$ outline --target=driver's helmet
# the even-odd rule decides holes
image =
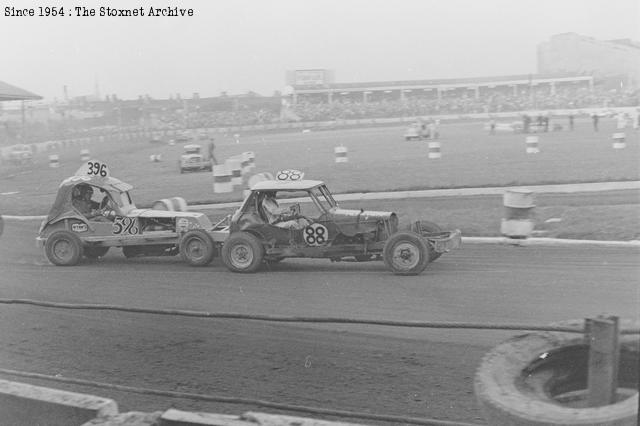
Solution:
[[[76,199],[80,199],[91,198],[93,194],[93,190],[91,186],[87,184],[78,184],[73,190],[73,198]]]

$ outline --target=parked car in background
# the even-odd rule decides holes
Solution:
[[[179,166],[180,174],[189,171],[212,171],[212,163],[211,159],[206,158],[202,151],[201,145],[195,144],[188,144],[183,147],[183,152],[179,161]]]

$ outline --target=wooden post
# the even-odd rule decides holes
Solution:
[[[589,346],[588,381],[588,407],[595,407],[613,404],[616,399],[619,353],[619,346],[618,342],[619,330],[618,317],[613,316],[607,317],[600,316],[594,319],[586,319],[585,330],[587,334]]]

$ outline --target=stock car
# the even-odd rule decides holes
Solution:
[[[183,152],[180,157],[179,164],[180,173],[184,173],[186,171],[212,171],[212,160],[207,160],[202,152],[202,147],[198,144],[188,144],[183,146]]]
[[[304,174],[293,169],[277,172],[276,179],[259,182],[254,185],[238,210],[231,216],[227,236],[220,250],[224,264],[233,272],[254,272],[264,263],[274,263],[289,257],[327,258],[333,261],[370,261],[383,260],[388,269],[398,275],[416,275],[420,273],[443,253],[461,247],[461,234],[460,230],[444,231],[434,223],[426,221],[417,221],[402,229],[399,225],[396,213],[390,212],[341,209],[322,180],[303,180]],[[294,202],[290,207],[292,216],[305,219],[307,225],[301,229],[283,228],[269,222],[261,202],[266,193],[281,194],[279,203]]]
[[[212,224],[208,217],[202,213],[192,212],[154,210],[137,208],[133,202],[130,193],[132,186],[111,176],[107,164],[92,160],[85,164],[72,176],[64,180],[59,186],[56,198],[47,216],[41,224],[36,240],[37,245],[43,249],[48,260],[53,264],[62,266],[75,265],[83,258],[95,259],[104,256],[111,247],[121,247],[125,257],[181,255],[187,263],[200,267],[211,262],[216,253],[215,238],[222,242],[226,236],[218,224]],[[84,214],[74,204],[73,197],[80,185],[91,188],[94,196],[90,201],[96,208],[90,214]]]

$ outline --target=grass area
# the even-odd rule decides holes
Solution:
[[[463,187],[523,185],[531,184],[639,180],[639,133],[627,128],[627,148],[618,151],[612,148],[611,134],[616,131],[614,120],[603,120],[599,132],[593,132],[589,120],[576,121],[576,130],[538,134],[540,154],[525,154],[525,135],[508,133],[488,135],[481,123],[442,124],[441,131],[442,159],[429,161],[426,141],[403,141],[404,127],[377,127],[373,128],[241,135],[238,145],[232,135],[216,136],[216,157],[221,160],[246,151],[254,151],[256,158],[256,168],[252,173],[289,168],[304,170],[307,178],[324,180],[334,193]],[[229,194],[213,194],[211,173],[180,174],[177,166],[181,145],[151,144],[145,140],[88,145],[93,157],[108,163],[114,176],[134,185],[133,197],[139,206],[149,205],[155,200],[180,195],[190,203],[237,201],[242,197],[242,187]],[[638,229],[637,196],[630,196],[631,203],[596,205],[582,202],[577,206],[563,205],[561,200],[549,207],[540,206],[536,209],[540,230],[547,231],[549,236],[577,238],[626,239],[636,238]],[[38,154],[34,166],[20,167],[0,165],[0,214],[42,215],[48,212],[60,181],[73,174],[80,165],[79,146],[59,152],[61,166],[56,169],[48,168],[47,152]],[[502,215],[502,200],[489,198],[485,201],[466,198],[462,206],[450,201],[425,200],[402,203],[395,201],[362,203],[362,207],[380,210],[393,210],[412,218],[432,219],[447,227],[461,228],[466,235],[498,235]],[[338,144],[348,147],[349,163],[335,163],[333,150]],[[150,163],[150,154],[161,154],[164,162]],[[562,222],[545,223],[549,216],[562,216]]]
[[[638,209],[640,198],[640,191],[612,191],[604,193],[580,193],[567,195],[549,194],[539,194],[536,198],[536,206],[533,217],[537,236],[555,238],[602,240],[613,240],[618,241],[640,239],[640,213]],[[438,224],[444,229],[460,229],[464,236],[501,236],[500,227],[504,212],[501,196],[474,196],[470,197],[443,197],[422,199],[355,201],[345,201],[340,203],[340,207],[347,208],[397,212],[401,226],[416,220],[428,220]],[[203,210],[212,220],[216,221],[233,212],[232,208]],[[312,207],[303,203],[302,208],[304,213]]]

